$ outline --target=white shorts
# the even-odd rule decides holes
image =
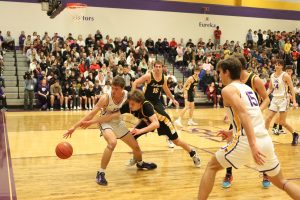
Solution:
[[[236,136],[230,143],[223,147],[215,154],[218,161],[222,167],[226,168],[230,167],[239,168],[239,167],[247,164],[251,164],[252,160],[254,163],[254,161],[248,141],[247,136]],[[275,176],[279,173],[280,169],[280,165],[274,150],[274,148],[271,137],[268,135],[264,136],[258,137],[256,139],[258,147],[262,153],[267,157],[263,159],[266,162],[262,165],[257,165],[256,163],[256,167],[259,172],[263,172],[270,176]]]
[[[288,102],[287,98],[279,98],[273,97],[269,107],[269,111],[270,110],[274,112],[286,112],[288,107]]]
[[[117,139],[120,139],[129,133],[129,131],[125,125],[125,122],[121,120],[112,120],[114,121],[109,121],[111,122],[101,124],[100,126],[101,136],[103,132],[107,129],[111,129],[115,135]]]

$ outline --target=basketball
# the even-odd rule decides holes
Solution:
[[[62,159],[67,159],[72,156],[73,150],[73,149],[70,143],[66,142],[63,142],[59,143],[56,147],[56,151],[55,149],[57,157],[61,158]]]

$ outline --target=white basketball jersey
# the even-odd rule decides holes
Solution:
[[[239,90],[240,94],[240,96],[250,117],[254,131],[255,136],[259,136],[268,135],[268,132],[265,127],[265,122],[261,111],[259,105],[259,103],[254,91],[248,86],[246,84],[236,83],[229,84],[235,87]],[[233,125],[233,130],[234,134],[239,134],[246,135],[245,131],[242,126],[238,116],[231,107],[225,107],[225,109],[227,113],[232,125]]]
[[[112,93],[107,93],[108,97],[108,104],[106,108],[104,109],[103,114],[103,115],[113,113],[119,111],[120,109],[127,99],[127,94],[129,93],[125,90],[123,90],[123,97],[122,101],[118,104],[115,103],[112,97]]]
[[[285,73],[286,72],[282,72],[278,77],[275,77],[275,73],[274,72],[271,76],[271,83],[273,87],[273,91],[272,93],[273,97],[287,97],[287,89],[286,85],[287,86],[284,80],[283,81],[283,76]]]

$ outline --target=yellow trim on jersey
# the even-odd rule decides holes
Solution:
[[[229,152],[234,148],[235,148],[239,140],[238,140],[241,135],[241,125],[240,120],[238,116],[231,108],[232,107],[229,107],[232,113],[233,117],[233,123],[232,125],[236,128],[236,132],[234,137],[230,144],[225,148],[225,152]]]
[[[168,126],[172,133],[175,133],[176,132],[175,128],[172,123],[167,117],[156,112],[155,112],[159,121],[162,122],[163,122]]]

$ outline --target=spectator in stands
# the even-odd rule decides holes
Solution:
[[[36,59],[33,59],[31,63],[30,62],[29,71],[33,72],[37,67],[38,64]]]
[[[88,110],[87,103],[87,91],[86,86],[87,88],[86,84],[87,85],[85,82],[84,85],[83,83],[79,89],[79,91],[80,105],[78,109],[80,110],[82,105],[83,105],[84,102],[84,107],[81,108],[87,110]]]
[[[188,47],[192,49],[195,47],[194,42],[193,44],[192,39],[189,39],[187,43],[186,42],[186,47]]]
[[[214,80],[212,76],[210,74],[210,70],[206,70],[206,72],[202,79],[203,86],[203,90],[206,95],[206,91],[208,87]]]
[[[25,39],[26,41],[26,36],[24,31],[21,31],[21,33],[19,37],[19,47],[23,52],[24,47]]]
[[[2,31],[0,31],[0,50],[2,50],[2,44],[4,41],[4,39],[2,35]]]
[[[252,35],[253,41],[254,44],[257,45],[258,39],[257,31],[254,31],[254,34]]]
[[[72,89],[70,88],[70,84],[67,82],[66,82],[62,89],[62,94],[64,98],[65,108],[65,110],[69,110],[72,109]],[[70,103],[70,108],[69,106]]]
[[[48,106],[49,92],[49,87],[48,87],[46,79],[43,79],[41,82],[41,83],[38,88],[37,96],[38,104],[39,105],[41,110],[47,110]]]
[[[223,88],[223,87],[221,80],[218,84],[216,91],[217,99],[217,107],[220,107],[221,104],[223,104],[223,99],[222,98],[221,91]]]
[[[218,27],[217,25],[216,30],[214,30],[214,44],[217,50],[219,48],[221,36],[222,34],[221,30],[219,29],[219,25]]]
[[[88,104],[88,109],[91,110],[94,108],[95,104],[95,98],[94,85],[90,83],[88,85],[88,89],[86,91],[87,100]]]
[[[148,51],[150,54],[154,54],[155,53],[154,42],[151,38],[148,38],[145,43],[146,48],[147,46]]]
[[[89,68],[91,72],[92,71],[96,71],[100,70],[100,68],[99,64],[97,64],[95,59],[93,60],[92,61],[92,62]]]
[[[163,45],[160,38],[158,38],[158,40],[155,44],[155,53],[160,54],[158,55],[163,55],[164,51],[163,50]]]
[[[217,108],[217,95],[216,91],[217,93],[216,88],[214,82],[210,82],[212,83],[207,87],[206,92],[208,99],[208,100],[213,102],[215,108],[216,106]]]
[[[250,28],[246,36],[247,46],[251,48],[253,47],[253,38],[252,31]]]
[[[110,93],[111,91],[111,82],[110,81],[106,81],[105,84],[105,86],[103,88],[103,93]]]
[[[182,80],[178,80],[178,84],[176,86],[174,90],[174,95],[175,99],[179,102],[180,106],[184,106],[184,98],[183,93],[184,95],[184,90]]]
[[[207,44],[206,43],[206,48],[211,49],[213,49],[214,45],[214,44],[211,40],[210,38]]]
[[[62,111],[63,109],[63,105],[64,97],[62,93],[62,89],[58,79],[53,82],[55,83],[50,86],[50,110],[53,111],[54,102],[55,100],[59,100],[60,108]]]
[[[2,75],[3,68],[4,64],[3,57],[1,53],[1,50],[0,52],[0,75]]]
[[[4,88],[2,85],[0,88],[0,104],[1,110],[6,111],[7,109],[7,104],[6,97],[5,93]]]
[[[76,110],[80,107],[79,89],[78,88],[76,82],[77,81],[73,81],[72,83],[72,87],[70,91],[71,92],[70,95],[71,100],[70,107],[73,111],[73,109]]]
[[[143,74],[145,74],[147,72],[148,68],[148,66],[145,59],[143,58],[141,62],[139,63],[139,67],[140,67]]]
[[[7,31],[7,33],[5,37],[4,38],[4,42],[3,40],[2,46],[5,51],[12,50],[14,50],[15,41],[13,37],[11,36],[11,32],[9,31]]]
[[[28,109],[33,110],[33,105],[34,93],[34,89],[36,84],[36,80],[33,77],[33,76],[32,72],[26,72],[24,76],[25,81],[24,94],[24,109],[26,110]],[[29,103],[28,101],[29,99]]]
[[[102,88],[99,83],[99,80],[96,80],[95,83],[94,87],[95,101],[95,105],[97,103],[101,96],[103,92]]]
[[[103,37],[100,30],[97,30],[94,37],[96,42],[101,40],[102,38],[103,40]]]

